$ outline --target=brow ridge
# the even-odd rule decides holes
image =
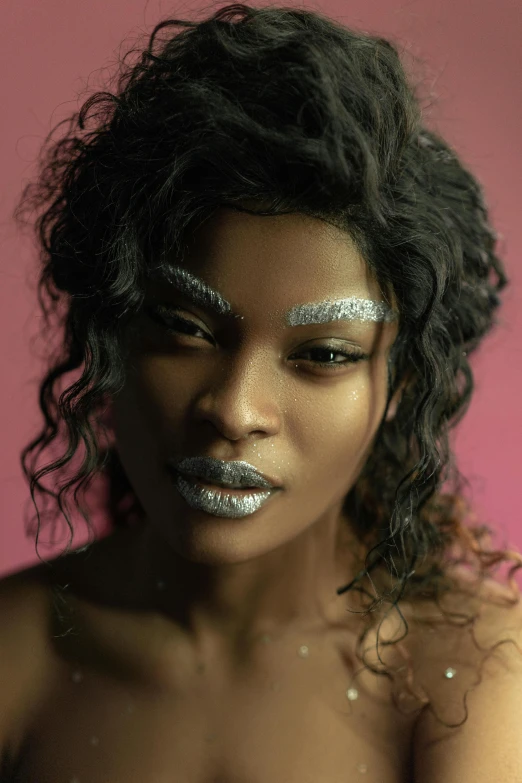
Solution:
[[[288,326],[308,325],[328,323],[340,320],[357,321],[389,322],[397,319],[398,314],[385,302],[355,297],[296,305],[286,312],[284,317]],[[153,280],[165,281],[175,286],[179,292],[197,304],[210,308],[219,315],[235,315],[229,301],[200,278],[179,266],[161,266],[151,271],[150,275]]]
[[[340,320],[357,321],[390,322],[397,319],[397,313],[385,302],[355,297],[348,297],[343,299],[296,305],[285,314],[286,323],[291,326],[328,323]]]
[[[151,272],[151,279],[159,281],[165,281],[175,286],[178,291],[197,304],[207,307],[211,309],[220,315],[232,315],[232,305],[222,295],[198,277],[179,266],[172,266],[170,267],[161,267]]]

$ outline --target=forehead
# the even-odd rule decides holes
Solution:
[[[303,215],[257,216],[222,208],[190,236],[182,266],[199,276],[230,301],[234,309],[262,309],[264,313],[285,311],[295,305],[349,296],[382,299],[379,288],[351,237],[343,231],[320,220]],[[167,258],[176,266],[176,258]]]

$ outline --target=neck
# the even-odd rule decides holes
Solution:
[[[361,546],[357,544],[346,519],[337,510],[330,513],[298,537],[278,549],[246,562],[212,564],[193,562],[179,556],[160,533],[149,522],[135,533],[132,583],[146,599],[147,604],[196,640],[211,636],[235,643],[249,636],[292,628],[302,630],[340,620],[341,613],[346,622],[346,597],[337,595],[337,588],[349,582],[361,565]]]

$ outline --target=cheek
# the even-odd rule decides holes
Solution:
[[[321,395],[321,400],[315,400],[313,404],[301,407],[300,414],[300,424],[294,419],[294,426],[299,428],[299,442],[302,455],[309,466],[313,466],[314,474],[317,478],[317,470],[327,480],[335,480],[340,476],[345,479],[353,470],[358,468],[360,461],[366,458],[366,454],[381,421],[385,406],[384,390],[380,391],[366,378],[362,378],[348,388],[340,388]]]
[[[166,428],[174,429],[178,427],[181,411],[178,407],[179,396],[177,390],[174,395],[172,386],[175,382],[173,378],[168,378],[164,368],[160,373],[159,368],[148,366],[155,361],[143,360],[134,362],[121,392],[112,399],[112,424],[119,454],[123,464],[134,483],[142,481],[154,482],[158,463],[165,456],[162,452],[163,434]]]
[[[176,423],[185,409],[190,395],[183,382],[183,373],[174,370],[173,363],[169,357],[142,357],[135,361],[121,396],[121,407],[129,417],[134,417],[145,426],[157,431],[162,431],[167,423]]]

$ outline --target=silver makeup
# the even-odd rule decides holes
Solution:
[[[195,481],[185,480],[181,475],[175,481],[176,487],[189,506],[215,516],[229,518],[243,518],[256,512],[273,494],[275,490],[256,490],[240,496],[232,493],[227,493],[226,488],[220,491],[208,489],[203,487]]]
[[[194,302],[210,308],[217,312],[220,315],[226,315],[232,312],[231,304],[226,300],[216,291],[199,278],[189,272],[181,267],[172,266],[170,267],[163,267],[151,271],[151,279],[156,280],[165,280],[177,287],[180,293],[184,294]]]
[[[351,320],[381,322],[390,322],[396,320],[399,315],[385,303],[366,299],[352,297],[344,299],[299,305],[291,309],[286,315],[286,323],[291,326],[328,323],[339,320]]]
[[[328,323],[339,320],[351,320],[381,322],[390,322],[398,319],[398,314],[384,302],[380,302],[361,298],[352,297],[343,299],[298,305],[287,312],[285,318],[287,325],[293,326]],[[233,315],[231,304],[214,289],[196,276],[179,266],[163,266],[151,270],[151,279],[165,280],[175,286],[179,291],[198,304],[212,309],[220,315]]]
[[[216,516],[231,518],[241,518],[256,512],[278,489],[253,466],[244,461],[225,461],[207,457],[184,458],[178,463],[170,463],[176,472],[175,485],[182,496],[191,507]],[[218,483],[224,485],[223,489],[211,489],[204,487],[199,483],[198,478],[210,483]],[[227,492],[227,488],[249,488],[250,492]]]
[[[187,457],[176,463],[171,463],[174,468],[185,476],[202,478],[209,483],[217,483],[237,488],[254,488],[273,489],[274,485],[252,465],[245,461],[227,461],[209,457]]]

